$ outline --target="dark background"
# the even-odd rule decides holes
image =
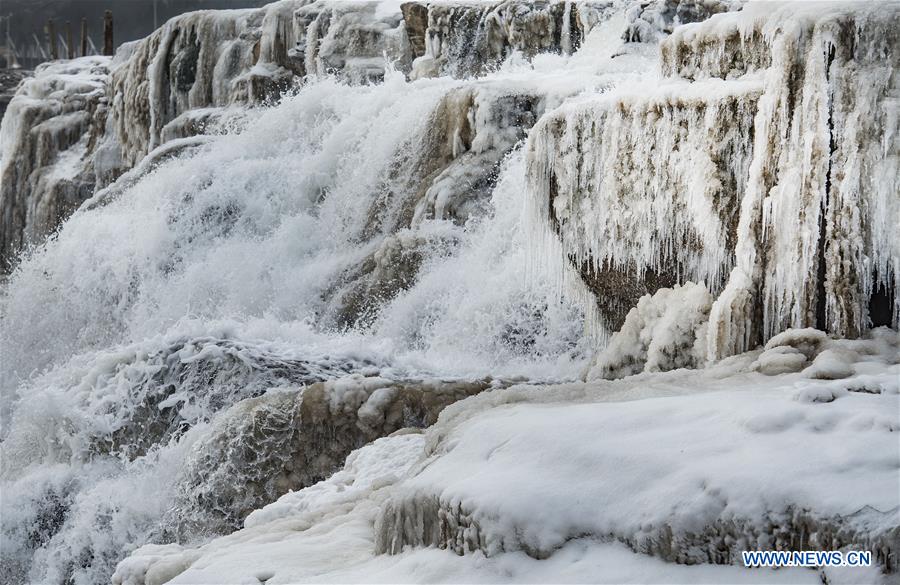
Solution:
[[[112,10],[114,19],[114,43],[117,48],[122,43],[145,37],[156,28],[172,17],[185,12],[204,9],[230,9],[262,6],[274,0],[154,0],[77,0],[0,0],[0,46],[6,46],[7,18],[9,19],[9,34],[16,48],[21,66],[30,69],[43,60],[35,35],[46,52],[47,43],[44,28],[49,17],[54,20],[57,34],[65,39],[65,21],[71,22],[73,40],[76,47],[80,47],[80,30],[82,16],[87,18],[89,35],[100,52],[103,48],[103,16],[105,10]],[[60,58],[66,57],[63,45],[59,43]],[[156,23],[154,23],[154,3],[156,7]],[[4,65],[0,57],[0,68]]]

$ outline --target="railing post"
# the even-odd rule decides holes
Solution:
[[[88,46],[87,21],[86,17],[82,17],[81,24],[81,57],[87,56]]]
[[[76,56],[75,47],[73,43],[73,39],[70,21],[66,21],[65,27],[66,31],[67,59],[74,59]]]
[[[106,10],[104,16],[104,47],[103,54],[107,56],[112,56],[114,51],[113,36],[113,16],[111,10]]]
[[[55,25],[52,19],[48,19],[46,27],[49,40],[49,44],[48,47],[50,55],[50,59],[54,60],[58,59],[58,45],[56,35]]]

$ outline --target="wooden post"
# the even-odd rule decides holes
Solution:
[[[107,56],[112,56],[114,52],[113,35],[113,16],[111,10],[106,10],[104,16],[104,45],[103,54]]]
[[[48,19],[47,24],[47,34],[49,38],[49,47],[50,59],[54,60],[58,59],[58,46],[56,34],[55,25],[52,19]]]
[[[70,21],[66,21],[65,27],[66,31],[67,57],[69,59],[74,59],[76,56],[75,47],[73,43],[73,39]]]
[[[86,17],[83,17],[81,23],[81,57],[87,56],[88,46],[88,36],[87,21]]]

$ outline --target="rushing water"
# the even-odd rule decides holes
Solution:
[[[204,432],[214,414],[238,400],[286,385],[297,385],[356,372],[404,378],[493,376],[562,379],[577,376],[587,356],[581,308],[561,297],[555,271],[526,270],[534,237],[526,214],[523,128],[494,145],[505,130],[500,120],[523,108],[504,84],[443,79],[411,81],[391,72],[383,84],[352,86],[327,78],[304,86],[272,108],[245,111],[235,128],[156,168],[132,186],[102,194],[74,215],[46,245],[32,252],[11,278],[4,297],[3,351],[3,580],[92,583],[105,580],[123,554],[147,541],[172,538],[162,523],[186,451]],[[476,172],[459,163],[451,181],[484,181],[484,152],[495,152],[484,194],[447,211],[439,192],[423,212],[418,184],[447,128],[469,124],[469,138],[452,137],[453,157],[470,150]],[[158,410],[175,404],[180,426],[155,433]],[[502,74],[516,83],[515,65]]]

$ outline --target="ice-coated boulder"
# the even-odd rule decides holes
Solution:
[[[226,534],[241,527],[248,514],[288,492],[304,488],[326,479],[341,467],[350,452],[376,439],[405,428],[424,428],[434,423],[442,409],[452,403],[490,388],[491,381],[448,381],[432,380],[404,382],[357,374],[311,385],[302,389],[274,390],[260,397],[239,402],[215,421],[213,430],[194,445],[186,460],[177,484],[174,504],[165,523],[176,533],[180,542],[187,542],[201,535]]]

